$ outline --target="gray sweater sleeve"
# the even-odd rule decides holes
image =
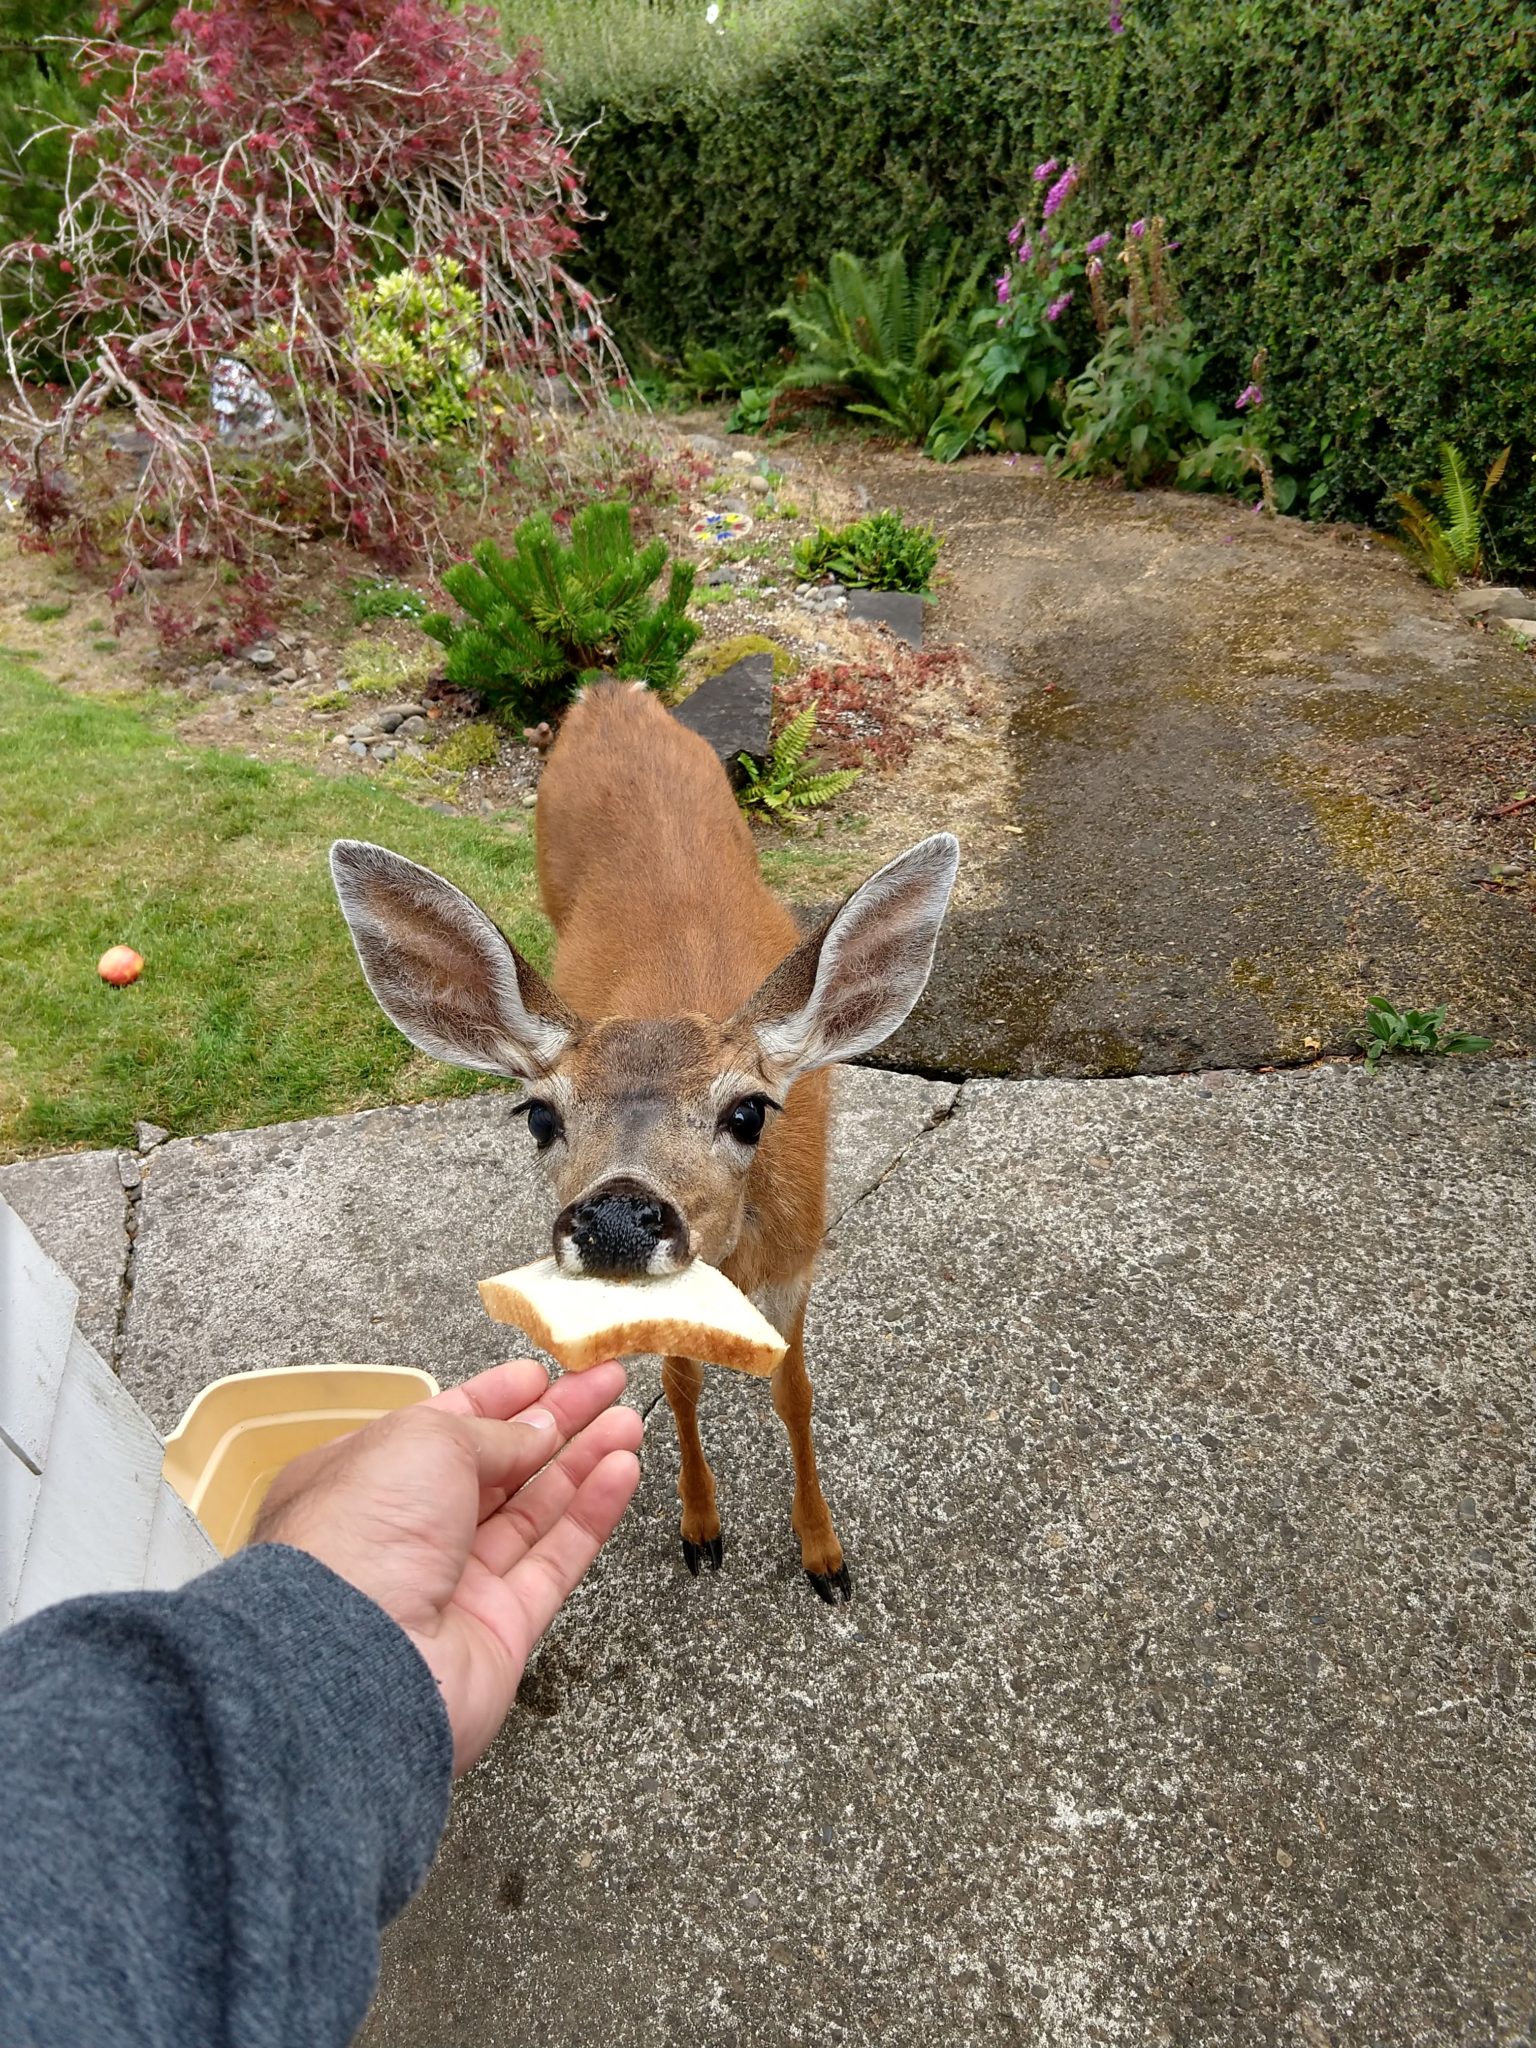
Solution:
[[[407,1637],[379,1607],[305,1553],[272,1544],[251,1549],[175,1593],[101,1596],[62,1603],[0,1635],[0,2041],[7,2048],[219,2048],[342,2048],[362,2021],[376,1981],[379,1931],[423,1880],[447,1816],[452,1738],[433,1676]]]

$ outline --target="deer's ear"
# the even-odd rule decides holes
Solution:
[[[331,874],[369,987],[390,1021],[418,1048],[447,1063],[529,1080],[548,1072],[580,1033],[580,1021],[473,901],[434,872],[373,844],[340,839],[330,849]]]
[[[732,1021],[751,1026],[764,1058],[786,1088],[802,1073],[865,1053],[884,1041],[907,1017],[927,984],[937,938],[959,864],[959,842],[947,832],[927,839],[887,865],[855,891],[824,926],[783,961]]]

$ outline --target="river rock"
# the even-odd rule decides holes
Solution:
[[[1453,594],[1453,603],[1464,617],[1508,620],[1513,619],[1536,619],[1536,600],[1518,588],[1511,586],[1486,586],[1459,590]]]

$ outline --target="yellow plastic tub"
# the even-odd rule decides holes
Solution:
[[[220,1378],[198,1393],[165,1443],[164,1477],[202,1524],[215,1546],[227,1557],[246,1540],[273,1477],[294,1457],[356,1429],[382,1415],[426,1399],[439,1390],[432,1375],[414,1368],[333,1364],[257,1371]]]

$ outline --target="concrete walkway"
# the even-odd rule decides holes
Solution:
[[[664,1405],[652,1417],[638,1505],[540,1651],[504,1738],[462,1787],[433,1879],[390,1937],[369,2048],[512,2040],[663,2048],[859,2044],[1503,2044],[1527,2040],[1536,1993],[1530,1440],[1536,1312],[1530,1228],[1536,1068],[1451,1062],[1437,1068],[946,1086],[863,1072],[845,1077],[837,1210],[810,1321],[824,1479],[858,1582],[849,1610],[823,1610],[802,1581],[788,1525],[788,1457],[761,1385],[713,1374],[704,1431],[720,1482],[727,1569],[689,1581],[675,1540],[675,1447]],[[149,1156],[135,1203],[111,1155],[6,1168],[0,1188],[87,1289],[126,1381],[164,1426],[203,1379],[237,1367],[336,1357],[422,1363],[453,1379],[499,1355],[472,1281],[537,1249],[543,1225],[523,1131],[495,1097],[169,1144]]]

